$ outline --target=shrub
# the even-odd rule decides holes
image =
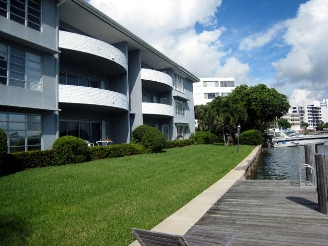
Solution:
[[[184,140],[179,140],[167,141],[166,146],[166,148],[185,147],[183,146],[193,145],[194,143],[194,141],[190,139],[186,139]]]
[[[59,138],[53,143],[53,144],[52,148],[58,165],[61,165],[73,163],[77,163],[84,162],[88,160],[88,147],[86,142],[82,139],[77,137],[71,136],[64,136]]]
[[[264,137],[261,131],[253,129],[254,130],[249,130],[244,132],[240,134],[240,144],[247,145],[263,145],[264,141]]]
[[[122,144],[117,144],[109,146],[98,146],[90,147],[89,149],[89,153],[91,160],[120,157],[138,154],[145,153],[145,149],[142,145],[138,144],[128,144],[124,143]]]
[[[139,143],[145,147],[150,152],[160,152],[165,148],[166,144],[166,140],[164,134],[159,130],[154,127],[149,126],[145,125],[141,125],[134,129],[132,133],[132,142],[135,143]]]
[[[218,137],[214,134],[206,131],[196,131],[195,133],[191,135],[190,139],[194,141],[196,145],[197,144],[213,144],[218,142],[219,141]]]
[[[7,136],[4,130],[0,128],[0,161],[1,163],[1,159],[5,156],[3,155],[7,154],[8,148],[7,140]]]

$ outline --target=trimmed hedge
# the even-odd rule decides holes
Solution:
[[[159,130],[154,127],[153,127],[146,125],[141,125],[137,127],[137,128],[133,130],[132,135],[132,139],[133,143],[138,143],[142,145],[150,152],[161,152],[165,147],[167,142],[163,133]]]
[[[264,137],[261,131],[253,129],[254,130],[249,130],[244,132],[240,134],[240,144],[247,145],[252,145],[254,146],[259,145],[263,145],[264,143]]]
[[[117,144],[109,146],[98,146],[90,147],[89,150],[90,159],[93,160],[109,158],[113,158],[127,156],[145,153],[146,151],[144,147],[142,145],[138,144],[129,144],[123,143],[125,144]]]
[[[67,135],[69,136],[64,136],[57,139],[53,144],[52,148],[54,152],[55,158],[57,161],[59,166],[60,165],[75,163],[79,163],[83,162],[88,161],[88,146],[86,142],[82,139],[74,136],[71,136]]]
[[[167,141],[166,146],[166,148],[170,148],[181,147],[192,145],[194,144],[194,141],[190,139],[185,139],[187,140],[179,140]]]
[[[194,141],[195,144],[212,144],[217,143],[219,142],[219,138],[214,134],[206,131],[197,131],[190,136],[190,140]]]
[[[1,161],[1,160],[7,152],[8,151],[7,136],[4,130],[0,128],[0,163]]]

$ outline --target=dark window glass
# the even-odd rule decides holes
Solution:
[[[66,74],[64,73],[60,73],[59,76],[59,83],[62,84],[66,84]]]
[[[85,78],[79,78],[79,86],[83,86],[88,87],[89,85],[89,80]]]
[[[100,82],[98,81],[90,81],[90,87],[96,88],[100,88]]]
[[[67,85],[73,85],[77,86],[78,84],[78,77],[76,76],[67,74]]]

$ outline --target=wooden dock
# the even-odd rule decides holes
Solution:
[[[289,180],[239,180],[236,184],[232,186],[226,194],[220,199],[212,207],[185,235],[187,237],[193,237],[206,238],[206,235],[215,232],[221,233],[229,235],[234,235],[232,245],[298,245],[319,245],[321,246],[328,245],[328,216],[318,212],[318,199],[315,187],[311,186],[305,186],[299,187],[298,181],[294,182]],[[214,244],[208,241],[208,245],[214,245]]]

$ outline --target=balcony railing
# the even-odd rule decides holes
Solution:
[[[142,113],[145,114],[151,115],[166,116],[173,117],[174,115],[174,111],[173,106],[165,104],[155,103],[149,103],[143,102],[142,105]]]
[[[93,105],[106,106],[110,107],[123,109],[128,110],[128,97],[120,93],[115,92],[96,88],[79,86],[65,85],[59,85],[59,103],[67,103],[82,104]]]

